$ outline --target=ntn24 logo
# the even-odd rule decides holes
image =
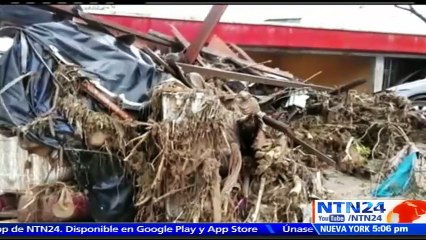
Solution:
[[[406,200],[396,206],[388,213],[387,218],[387,222],[394,223],[403,223],[426,222],[426,201],[424,200]]]
[[[382,215],[383,217],[381,222],[394,223],[426,223],[426,200],[318,200],[313,203],[314,222],[318,222],[318,215],[324,216],[331,214],[355,214],[366,215],[371,214],[378,215]]]
[[[370,201],[331,201],[327,202],[319,202],[317,206],[318,208],[317,212],[320,213],[375,213],[377,212],[382,213],[386,212],[384,202],[378,202],[374,203]]]

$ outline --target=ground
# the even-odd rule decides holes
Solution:
[[[374,199],[371,193],[375,186],[378,184],[369,180],[357,177],[351,176],[335,170],[325,170],[325,176],[324,187],[329,190],[333,191],[334,193],[330,199],[343,199],[347,200],[354,199]],[[416,145],[423,154],[426,157],[426,143],[416,143]],[[413,198],[412,194],[407,196],[394,197],[391,199],[402,199]]]
[[[335,170],[325,170],[326,179],[325,177],[324,187],[334,193],[330,199],[368,199],[370,195],[368,190],[371,189],[371,185],[370,181],[363,179],[351,176]]]

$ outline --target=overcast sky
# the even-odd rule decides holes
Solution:
[[[399,33],[414,34],[426,34],[426,24],[415,16],[405,11],[396,8],[392,5],[230,5],[223,16],[221,21],[226,22],[235,22],[261,24],[265,24],[265,20],[269,19],[284,18],[301,18],[300,23],[285,23],[285,25],[338,29]],[[116,14],[125,15],[136,15],[161,18],[203,20],[212,5],[105,5],[84,5],[85,11],[96,13]],[[414,7],[420,12],[426,14],[426,5],[418,5]],[[269,22],[266,24],[275,24]]]
[[[405,11],[396,8],[392,5],[230,5],[227,9],[221,21],[226,22],[234,22],[260,24],[279,24],[297,26],[320,28],[353,30],[396,33],[426,35],[426,24],[415,16]],[[88,12],[97,13],[142,16],[161,18],[203,20],[212,6],[210,5],[83,5],[84,10]],[[266,19],[276,19],[278,18],[300,18],[300,23],[273,23],[269,22],[265,23]],[[0,39],[0,50],[8,48],[12,43],[9,39]],[[415,8],[426,16],[426,5],[416,5]]]

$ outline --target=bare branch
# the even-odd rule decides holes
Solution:
[[[426,17],[419,13],[412,5],[408,5],[408,7],[404,7],[399,5],[395,5],[395,7],[409,12],[413,14],[419,18],[424,22],[426,23]]]
[[[398,5],[395,5],[395,7],[403,10],[410,11],[410,8],[406,8],[402,6]]]

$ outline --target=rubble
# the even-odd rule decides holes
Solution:
[[[123,36],[100,32],[93,27],[93,23],[122,32],[127,30],[100,21],[83,14],[78,15],[65,7],[57,8],[53,6],[53,10],[70,14],[85,20],[85,24],[68,21],[37,24],[18,32],[13,48],[0,60],[0,72],[5,76],[0,85],[3,92],[0,125],[9,134],[19,137],[21,151],[38,153],[44,168],[67,168],[72,174],[41,183],[33,179],[31,184],[19,187],[21,196],[17,208],[19,221],[74,221],[90,219],[94,221],[187,222],[297,222],[308,221],[306,207],[312,200],[328,198],[331,191],[324,188],[322,170],[329,168],[369,178],[381,174],[380,181],[394,170],[389,160],[411,142],[411,133],[422,129],[424,121],[420,114],[412,110],[410,102],[391,93],[367,94],[350,90],[365,80],[354,82],[336,89],[324,86],[304,83],[289,73],[257,64],[241,49],[234,45],[224,43],[216,36],[215,41],[227,54],[221,56],[212,44],[205,48],[203,42],[194,47],[189,58],[198,63],[189,64],[182,51],[192,45],[174,28],[175,38],[157,33],[135,35],[141,41],[131,46]],[[24,45],[31,46],[26,54],[32,65],[22,65],[17,59],[23,55],[17,49]],[[141,40],[170,47],[168,52],[156,51]],[[20,75],[26,72],[39,72],[35,74]],[[27,158],[27,153],[15,157]],[[23,159],[13,159],[17,164]],[[391,169],[385,173],[379,169]]]
[[[361,94],[350,90],[347,94],[334,96],[324,93],[313,92],[308,101],[304,114],[291,119],[291,125],[300,137],[310,142],[325,153],[340,161],[340,169],[349,173],[357,172],[363,174],[368,173],[363,171],[369,159],[377,159],[386,160],[392,158],[398,151],[411,142],[409,136],[412,132],[421,129],[422,120],[419,115],[412,111],[411,103],[407,99],[395,96],[390,93],[380,93],[375,95]]]

